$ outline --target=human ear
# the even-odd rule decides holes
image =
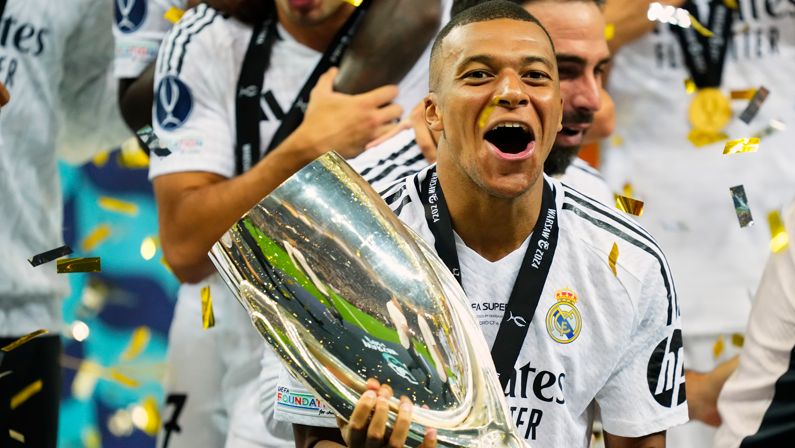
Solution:
[[[435,93],[431,93],[426,96],[424,101],[425,111],[425,120],[429,129],[436,132],[442,132],[444,127],[442,115],[438,105],[438,98]]]

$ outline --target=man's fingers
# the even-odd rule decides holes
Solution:
[[[361,395],[356,405],[349,421],[346,427],[338,425],[342,430],[344,428],[347,433],[346,440],[350,446],[362,446],[365,440],[367,431],[367,426],[370,415],[376,403],[376,392],[372,390],[368,390]]]
[[[397,418],[393,427],[391,436],[389,440],[389,447],[403,447],[409,432],[412,414],[412,405],[411,401],[404,397],[402,397],[400,406]]]
[[[372,143],[367,145],[366,150],[378,143],[374,143],[379,140],[383,140],[382,137],[388,134],[393,134],[399,132],[394,130],[400,125],[396,124],[385,124],[378,127],[372,134],[374,138],[372,141]]]
[[[333,83],[338,73],[338,69],[336,67],[332,67],[320,76],[318,80],[313,89],[313,92],[321,92],[321,93],[333,91]]]
[[[379,123],[395,122],[399,120],[403,114],[403,110],[401,106],[397,104],[390,104],[380,108],[376,112],[376,118]]]
[[[424,122],[421,123],[415,123],[414,129],[415,131],[415,140],[426,160],[430,163],[436,162],[436,155],[437,145],[430,130]]]
[[[387,397],[379,395],[376,402],[375,409],[367,433],[367,438],[365,446],[366,448],[372,447],[374,448],[383,446],[383,440],[386,433],[386,426],[389,409],[389,402]]]
[[[364,100],[369,104],[375,106],[382,106],[390,103],[397,97],[398,89],[396,85],[386,85],[358,95],[356,96]]]
[[[436,429],[432,428],[428,428],[426,431],[423,442],[420,446],[420,448],[437,448],[437,433]]]
[[[379,136],[366,145],[365,149],[369,149],[379,145],[390,139],[402,131],[412,127],[412,123],[406,119],[395,125],[383,125],[374,133]]]

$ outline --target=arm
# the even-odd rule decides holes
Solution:
[[[612,39],[608,41],[608,45],[613,55],[618,51],[620,47],[642,37],[653,30],[657,23],[648,20],[647,15],[648,8],[652,0],[607,0],[603,10],[605,23],[614,25],[614,35]],[[684,0],[656,0],[666,4],[673,5],[679,7],[684,3]]]
[[[687,370],[685,371],[687,388],[689,414],[691,419],[700,421],[710,426],[718,426],[721,422],[717,407],[717,403],[718,397],[724,384],[728,378],[736,369],[739,362],[739,356],[734,356],[729,360],[718,365],[710,372],[703,373]]]
[[[304,122],[297,130],[249,171],[230,180],[218,174],[203,172],[180,172],[156,177],[154,181],[155,197],[158,203],[161,238],[165,257],[177,277],[185,282],[198,282],[214,270],[207,254],[211,247],[240,216],[300,168],[332,148],[345,157],[358,155],[367,142],[389,129],[388,123],[401,115],[401,107],[394,105],[380,107],[390,102],[397,93],[395,86],[386,86],[361,95],[348,95],[332,92],[331,87],[337,69],[332,69],[321,77],[312,91]],[[345,110],[346,114],[339,114],[339,110]]]
[[[641,437],[630,438],[612,435],[608,433],[605,433],[605,444],[606,448],[665,448],[665,432],[661,432]]]
[[[442,15],[441,0],[393,0],[389,1],[375,1],[368,11],[340,65],[340,76],[335,82],[335,90],[346,93],[360,93],[387,84],[394,84],[400,81],[416,62],[438,30]]]
[[[151,125],[151,113],[153,102],[153,95],[154,73],[155,63],[153,62],[136,78],[124,78],[119,80],[119,93],[118,98],[120,110],[123,118],[129,129],[135,131],[147,125]]]

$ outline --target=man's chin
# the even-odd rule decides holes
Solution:
[[[570,165],[579,152],[581,146],[570,146],[554,145],[547,158],[544,163],[544,173],[550,176],[558,176],[564,174],[569,165]]]

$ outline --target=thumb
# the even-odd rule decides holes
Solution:
[[[315,90],[322,92],[329,92],[333,91],[333,87],[334,81],[339,71],[337,67],[332,67],[320,76],[315,86]]]

